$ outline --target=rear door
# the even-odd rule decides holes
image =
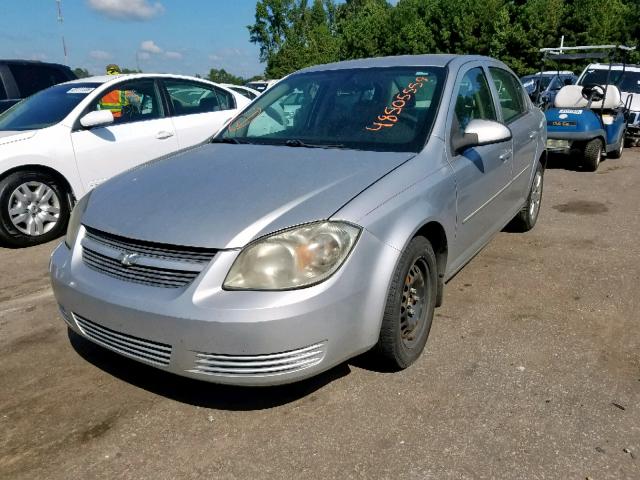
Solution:
[[[100,93],[81,116],[92,110],[101,110],[106,108],[101,100],[115,91],[125,91],[126,103],[117,113],[113,124],[84,130],[77,120],[71,135],[79,171],[85,188],[89,190],[118,173],[148,161],[178,150],[178,145],[173,125],[165,110],[157,83],[154,79],[145,78],[122,82]]]
[[[460,264],[464,263],[484,245],[491,235],[501,228],[506,220],[507,211],[511,209],[506,195],[512,176],[512,145],[510,140],[494,144],[470,148],[460,152],[453,151],[451,144],[452,139],[463,134],[465,128],[472,119],[498,120],[498,115],[487,73],[480,62],[471,62],[461,69],[456,80],[452,102],[449,109],[448,127],[449,137],[447,142],[449,160],[455,176],[457,188],[457,217],[456,254],[453,258],[460,258]],[[461,266],[455,265],[454,270]]]
[[[176,131],[179,147],[183,148],[195,145],[204,141],[212,136],[229,120],[237,113],[235,98],[231,93],[209,84],[183,79],[164,78],[162,82],[167,94],[172,110],[172,121]]]
[[[515,76],[505,69],[490,65],[489,69],[499,102],[499,112],[501,121],[510,128],[513,136],[513,147],[514,151],[513,166],[513,182],[508,191],[509,202],[515,205],[523,203],[529,191],[529,184],[534,157],[536,154],[537,138],[540,132],[538,123],[539,119],[526,99],[524,90]],[[561,83],[560,79],[556,77],[557,83]]]

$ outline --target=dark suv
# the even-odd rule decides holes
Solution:
[[[63,65],[36,61],[16,60],[0,60],[0,112],[4,111],[22,99],[53,85],[71,80],[77,78],[70,68]]]

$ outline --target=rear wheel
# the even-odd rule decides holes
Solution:
[[[11,247],[24,247],[44,243],[61,236],[65,230],[70,212],[65,190],[55,178],[43,172],[25,171],[10,174],[0,182],[0,242]]]
[[[544,168],[540,162],[538,162],[531,187],[525,204],[515,217],[511,221],[507,227],[507,230],[513,232],[526,232],[532,229],[536,224],[541,204],[543,190],[544,172]]]
[[[375,348],[377,352],[392,369],[404,369],[413,363],[422,353],[428,337],[434,313],[437,290],[437,267],[435,255],[429,241],[423,237],[415,237],[409,244],[403,253],[394,273],[388,295],[378,343]]]
[[[591,172],[596,171],[601,161],[602,157],[603,144],[601,139],[597,138],[589,141],[585,144],[583,152],[583,164],[586,170]]]

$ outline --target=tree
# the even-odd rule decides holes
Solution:
[[[213,68],[209,70],[208,79],[214,82],[219,83],[224,83],[242,85],[246,82],[242,77],[236,76],[230,73],[223,69],[213,69]]]
[[[565,35],[565,45],[592,44],[636,44],[640,35],[640,0],[454,0],[398,0],[394,6],[386,0],[350,0],[337,4],[332,0],[259,0],[256,6],[255,24],[248,27],[251,41],[260,46],[260,60],[265,63],[267,76],[279,77],[309,65],[347,59],[388,55],[437,53],[478,54],[492,56],[502,60],[520,74],[537,71],[541,60],[539,48],[559,45],[561,35]],[[629,60],[640,61],[640,52],[634,52]],[[578,70],[584,65],[559,65]]]
[[[75,74],[77,78],[86,78],[90,76],[90,74],[87,69],[86,69],[78,67],[73,69],[73,73]]]

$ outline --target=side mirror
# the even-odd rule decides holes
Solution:
[[[498,143],[510,140],[512,136],[510,129],[501,123],[493,120],[474,119],[470,121],[465,130],[463,135],[456,136],[452,141],[452,145],[455,152],[459,152],[467,148]]]
[[[80,120],[80,124],[85,128],[89,128],[108,125],[114,122],[114,118],[112,112],[109,110],[95,110],[97,111],[92,111],[83,116]]]

